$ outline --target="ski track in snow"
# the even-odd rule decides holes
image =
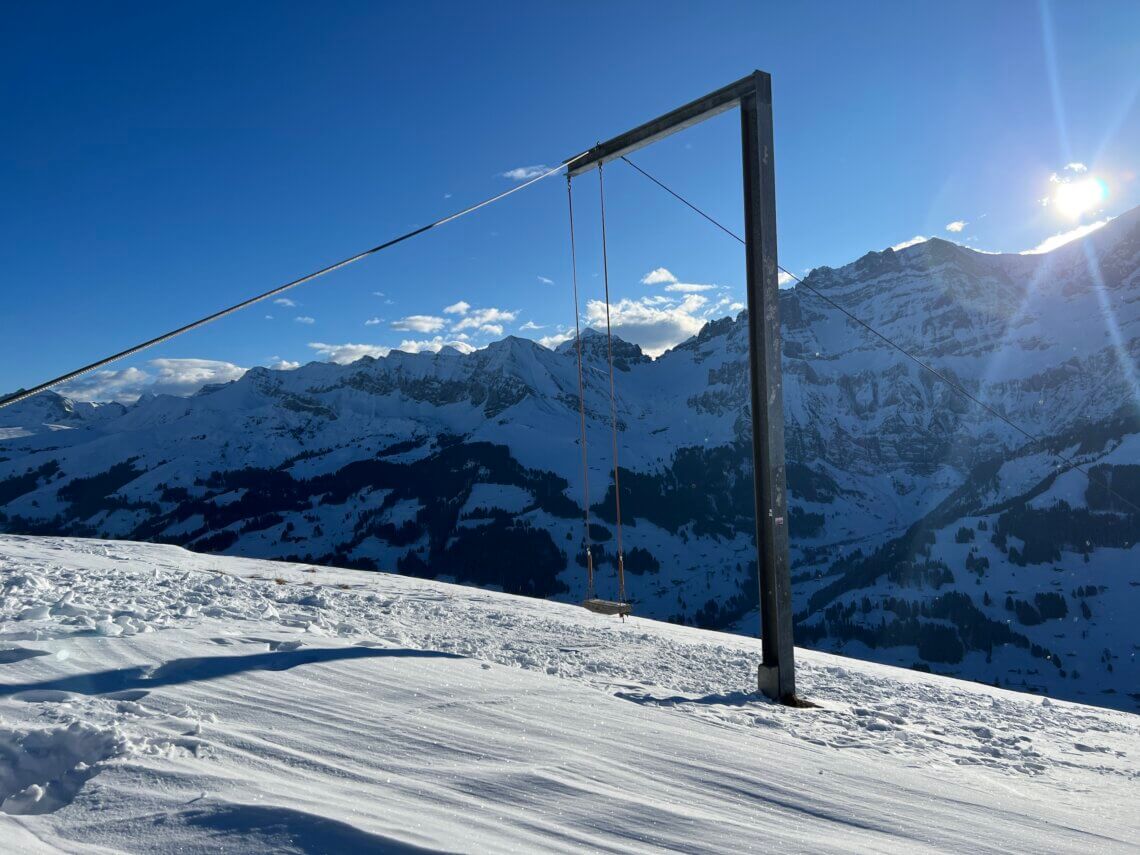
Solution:
[[[1140,836],[1140,717],[799,650],[799,691],[819,709],[789,709],[760,700],[753,692],[759,641],[645,621],[603,619],[572,606],[383,574],[193,554],[176,547],[76,539],[3,536],[0,540],[0,831],[11,850],[217,851],[224,842],[237,851],[603,850],[632,852],[672,847],[690,851],[865,849],[895,851],[1128,850]]]

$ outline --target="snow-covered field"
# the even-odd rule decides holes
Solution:
[[[1140,824],[1140,717],[799,650],[799,692],[820,707],[789,710],[752,694],[759,642],[637,619],[623,623],[570,606],[390,575],[193,554],[174,547],[109,541],[1,536],[0,555],[0,850],[37,851],[281,852],[560,851],[1002,851],[1136,851]]]

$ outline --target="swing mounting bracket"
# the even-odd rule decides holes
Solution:
[[[737,106],[741,117],[747,292],[757,558],[763,663],[758,667],[758,689],[768,697],[786,704],[801,705],[796,697],[791,596],[779,312],[771,76],[756,70],[748,76],[593,147],[566,162],[568,177],[577,176]]]

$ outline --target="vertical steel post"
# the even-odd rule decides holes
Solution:
[[[758,71],[753,74],[754,88],[740,100],[742,132],[749,335],[757,550],[763,661],[758,670],[758,687],[766,696],[789,703],[795,699],[794,659],[785,463],[774,175],[773,123],[770,75]]]

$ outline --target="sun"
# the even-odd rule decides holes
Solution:
[[[1099,178],[1089,177],[1076,181],[1071,181],[1058,184],[1053,197],[1053,203],[1060,212],[1071,219],[1077,219],[1082,215],[1098,207],[1107,195],[1106,185]]]

